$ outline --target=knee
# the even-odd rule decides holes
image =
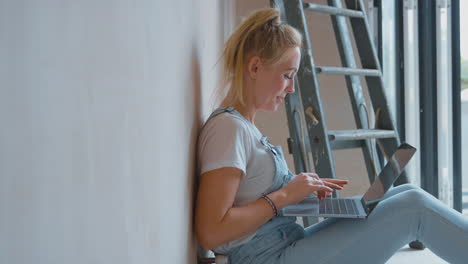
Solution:
[[[427,208],[430,207],[431,199],[432,198],[430,194],[426,192],[422,189],[418,187],[414,189],[410,189],[402,193],[402,197],[405,203],[416,208],[420,208],[425,207]]]
[[[417,186],[412,184],[407,183],[407,184],[398,185],[398,186],[391,188],[385,196],[386,197],[390,197],[395,195],[398,194],[405,192],[409,190],[416,190],[421,188]]]
[[[403,184],[396,187],[394,188],[398,188],[402,191],[401,192],[409,190],[420,190],[422,189],[418,186],[410,183],[405,183],[407,184]]]

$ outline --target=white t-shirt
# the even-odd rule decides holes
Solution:
[[[200,168],[199,175],[212,170],[224,167],[232,167],[239,168],[243,173],[242,177],[234,202],[233,207],[245,205],[258,199],[266,191],[272,186],[275,169],[275,164],[270,150],[260,142],[262,135],[254,125],[244,118],[233,113],[225,112],[210,119],[201,132],[198,141],[198,168]],[[213,249],[216,253],[225,254],[232,248],[247,242],[255,236],[255,232],[236,240],[227,243]]]

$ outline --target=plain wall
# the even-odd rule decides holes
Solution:
[[[229,14],[224,11],[229,1],[208,0],[196,1],[108,0],[56,1],[0,0],[0,263],[16,264],[111,263],[196,263],[196,246],[192,230],[192,214],[194,199],[195,151],[197,131],[211,109],[210,100],[218,77],[217,54],[225,34],[225,23]]]

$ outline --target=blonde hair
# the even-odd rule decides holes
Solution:
[[[219,97],[224,97],[221,106],[224,107],[235,103],[239,103],[245,107],[244,89],[243,85],[244,77],[244,64],[250,56],[259,56],[264,63],[270,65],[279,61],[288,48],[302,47],[302,35],[294,28],[281,22],[279,9],[275,8],[267,8],[255,12],[248,17],[244,22],[240,24],[225,43],[222,55],[223,59],[223,83]]]

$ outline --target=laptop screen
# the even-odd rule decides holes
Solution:
[[[371,204],[378,201],[383,197],[386,192],[393,184],[403,171],[404,168],[407,164],[416,151],[416,149],[409,144],[403,143],[402,146],[401,144],[382,170],[378,177],[377,177],[363,197],[363,201],[367,204]]]

